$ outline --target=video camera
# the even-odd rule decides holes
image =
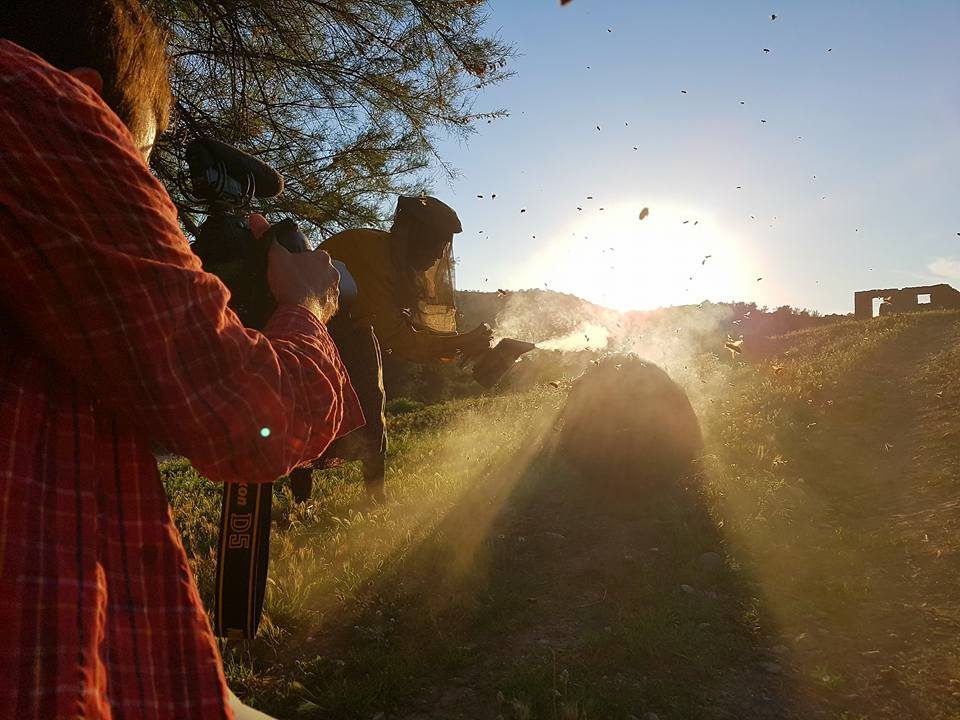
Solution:
[[[262,330],[277,306],[267,284],[267,253],[274,239],[291,253],[306,252],[311,248],[293,220],[287,219],[274,223],[264,235],[257,240],[249,229],[246,216],[253,198],[272,198],[282,193],[285,184],[282,176],[267,164],[229,145],[210,138],[200,138],[187,145],[186,152],[193,195],[208,205],[208,218],[196,229],[193,249],[200,259],[205,270],[218,276],[231,291],[231,305],[245,326]],[[341,274],[341,306],[347,304],[356,293],[355,285],[342,263],[333,262]]]

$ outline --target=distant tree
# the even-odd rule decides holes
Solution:
[[[161,21],[170,28],[177,118],[153,154],[153,167],[187,217],[197,207],[190,202],[181,151],[189,140],[202,133],[249,150],[276,167],[287,180],[285,193],[266,208],[291,213],[326,233],[345,227],[378,223],[386,197],[397,192],[415,193],[424,188],[426,170],[434,161],[448,173],[455,173],[436,153],[439,136],[467,136],[477,122],[505,115],[503,111],[480,112],[473,109],[478,91],[505,78],[511,49],[485,30],[484,0],[148,0]]]

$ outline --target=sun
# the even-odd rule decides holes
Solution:
[[[729,300],[748,292],[756,269],[745,255],[741,239],[723,228],[710,213],[675,203],[650,201],[647,205],[625,202],[599,209],[584,209],[583,215],[534,255],[523,270],[528,286],[543,286],[573,294],[616,310],[640,310],[712,300]],[[640,220],[643,207],[649,207],[649,214]]]

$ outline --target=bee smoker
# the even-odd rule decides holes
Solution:
[[[497,343],[497,345],[484,351],[479,355],[467,360],[473,363],[472,375],[476,382],[488,389],[494,387],[521,356],[535,348],[535,344],[511,338],[504,338]]]

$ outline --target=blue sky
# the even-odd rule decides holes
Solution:
[[[960,3],[928,0],[913,2],[696,2],[577,0],[562,8],[552,0],[492,0],[488,27],[516,47],[515,77],[479,96],[476,109],[505,108],[511,117],[480,126],[468,142],[442,141],[440,154],[461,172],[455,180],[436,179],[436,194],[458,209],[465,231],[456,238],[458,285],[464,289],[548,287],[622,309],[714,300],[753,300],[764,306],[787,304],[829,312],[851,312],[853,290],[951,281],[960,287],[960,172]],[[649,218],[638,220],[641,208],[649,206]]]

